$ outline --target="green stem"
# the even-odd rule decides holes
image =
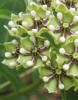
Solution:
[[[23,95],[24,93],[28,94],[30,92],[34,89],[38,88],[38,87],[42,82],[42,80],[39,80],[34,83],[25,88],[23,88],[8,95],[2,96],[1,95],[0,100],[6,100],[10,99],[11,100],[11,98],[13,98],[17,96]]]
[[[62,100],[68,100],[66,98],[66,94],[65,90],[62,90],[61,93]]]

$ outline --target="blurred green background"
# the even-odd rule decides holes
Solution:
[[[38,72],[37,70],[33,72],[31,70],[27,69],[23,69],[18,71],[9,69],[8,67],[1,64],[1,62],[4,58],[4,54],[5,50],[2,44],[3,42],[12,40],[15,37],[11,37],[8,33],[7,30],[4,29],[3,25],[8,25],[8,22],[10,19],[11,12],[12,13],[18,14],[20,12],[25,12],[26,10],[27,4],[27,0],[0,0],[0,100],[61,100],[61,95],[60,97],[59,92],[57,95],[49,94],[48,93],[46,89],[42,88],[41,81],[39,78]],[[72,93],[74,98],[75,96],[75,99],[74,100],[78,100],[77,95],[77,93],[73,93],[72,89],[71,91],[68,91],[68,92],[70,96],[64,97],[68,99],[64,99],[65,100],[69,99],[72,100],[72,95],[71,95]],[[33,1],[37,2],[37,0],[35,0]],[[8,95],[10,94],[12,93],[12,95]],[[63,97],[65,96],[64,94]]]

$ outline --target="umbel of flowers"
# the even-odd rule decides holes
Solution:
[[[44,86],[48,89],[49,93],[57,93],[59,89],[63,89],[67,90],[76,85],[76,89],[78,89],[77,84],[74,84],[78,82],[78,36],[78,1],[76,0],[38,0],[38,3],[34,3],[32,0],[28,0],[28,6],[26,12],[21,12],[17,15],[13,14],[11,14],[11,19],[8,23],[8,27],[4,25],[4,26],[8,31],[11,36],[15,37],[15,40],[13,40],[10,42],[6,42],[3,44],[6,50],[4,54],[5,55],[5,59],[1,62],[6,65],[12,69],[14,68],[18,69],[23,68],[30,68],[34,69],[33,72],[36,68],[39,71],[40,77],[44,82]]]

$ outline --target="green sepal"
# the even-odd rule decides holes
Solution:
[[[77,30],[78,32],[78,23],[74,25],[71,29],[72,32],[75,33]],[[75,35],[76,34],[74,34],[74,35]]]
[[[68,24],[72,23],[73,19],[73,16],[71,12],[69,11],[67,11],[67,12],[63,14],[63,23],[70,23]]]
[[[60,12],[64,13],[67,12],[68,9],[67,8],[64,4],[60,4],[56,9],[56,12]]]
[[[21,44],[21,48],[23,48],[29,51],[30,51],[33,46],[33,42],[31,41],[29,37],[25,37],[27,38],[21,38],[21,42],[20,40]]]
[[[56,61],[59,67],[62,68],[64,63],[68,64],[67,63],[71,60],[70,59],[62,55],[58,54],[57,53],[57,57]]]
[[[67,71],[67,75],[74,76],[78,76],[78,65],[74,64],[73,64],[69,67],[71,68]]]
[[[65,51],[70,54],[72,54],[74,51],[74,43],[73,42],[69,42],[65,44],[64,47]]]
[[[43,78],[44,76],[48,76],[52,74],[52,72],[46,67],[42,67],[40,68],[39,69],[40,77]]]
[[[52,16],[49,20],[46,25],[48,25],[46,26],[53,25],[57,30],[59,27],[59,23],[56,17],[54,16]]]
[[[38,9],[37,14],[39,17],[44,18],[46,17],[46,10],[44,9],[40,6]]]
[[[57,93],[57,80],[55,79],[50,80],[47,84],[46,82],[44,86],[48,91],[50,93]]]
[[[62,77],[62,81],[64,85],[64,89],[67,90],[71,88],[72,86],[73,88],[73,81],[71,77]]]
[[[31,26],[32,24],[33,26],[33,17],[29,14],[23,14],[22,21],[28,22],[26,23]]]

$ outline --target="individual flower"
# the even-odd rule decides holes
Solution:
[[[17,60],[19,55],[20,44],[16,41],[18,40],[11,40],[13,41],[4,43],[4,46],[6,50],[5,55],[5,59],[1,62],[4,64],[10,67],[11,69],[15,68],[19,69],[17,68],[20,68],[20,65]]]
[[[58,65],[63,66],[63,69],[66,70],[68,75],[72,75],[77,77],[78,75],[78,36],[72,36],[68,38],[66,44],[64,44],[64,46],[59,49],[59,53],[62,55],[57,55],[57,59],[56,60],[58,64]]]
[[[43,68],[41,68],[39,69],[40,77],[43,79],[44,83],[44,87],[49,90],[47,91],[50,93],[57,93],[59,89],[61,90],[65,89],[63,90],[67,90],[70,89],[73,85],[72,77],[68,76],[65,71],[61,68],[57,66],[58,67],[55,67],[51,65],[47,66]]]
[[[32,9],[29,11],[26,12],[28,13],[21,12],[17,15],[13,14],[11,16],[11,22],[10,20],[8,24],[10,28],[10,30],[7,26],[3,26],[9,31],[10,35],[14,36],[19,37],[23,36],[27,34],[33,36],[31,35],[35,36],[39,36],[40,34],[40,30],[47,27],[46,26],[45,24],[47,23],[48,19],[49,16],[51,12],[48,10],[47,9],[45,10],[43,6],[38,6],[37,4],[31,3],[29,7]]]
[[[23,38],[22,37],[21,42],[20,50],[19,50],[21,54],[19,56],[17,61],[23,66],[25,67],[23,68],[32,67],[37,68],[41,66],[45,66],[47,62],[48,60],[49,62],[51,49],[50,46],[50,42],[47,40],[41,37],[36,37],[32,36],[30,37]]]
[[[76,28],[78,25],[78,18],[77,20],[78,16],[77,15],[73,15],[69,10],[63,11],[62,9],[65,7],[60,5],[58,9],[57,8],[57,13],[56,17],[54,16],[51,17],[47,23],[47,26],[49,30],[48,31],[48,32],[52,37],[54,40],[56,44],[63,43],[65,43],[67,37],[73,35],[77,33],[78,29]]]

